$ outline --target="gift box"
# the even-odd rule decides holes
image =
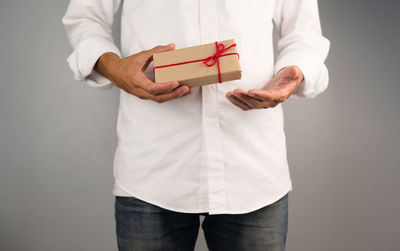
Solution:
[[[153,54],[153,69],[155,76],[155,82],[160,82],[177,81],[181,85],[187,85],[191,87],[195,87],[234,80],[241,79],[241,69],[239,61],[239,56],[236,45],[233,39],[223,41],[179,49]]]

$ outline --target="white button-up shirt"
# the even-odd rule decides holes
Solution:
[[[93,70],[96,61],[104,52],[113,52],[123,57],[163,44],[176,43],[176,49],[234,38],[237,45],[242,71],[242,79],[194,88],[194,93],[162,104],[138,98],[121,90],[117,127],[118,143],[114,160],[114,195],[135,197],[167,209],[185,213],[234,214],[250,212],[275,202],[292,189],[292,185],[287,160],[282,107],[244,111],[233,105],[225,96],[227,92],[239,88],[246,90],[263,87],[281,68],[291,65],[299,66],[305,77],[294,96],[313,97],[325,90],[328,84],[328,72],[324,62],[329,50],[329,42],[321,33],[317,0],[124,0],[122,8],[121,49],[114,44],[111,33],[113,16],[120,6],[120,0],[72,0],[62,21],[74,50],[67,60],[77,80],[83,80],[93,87],[113,86],[109,80]],[[280,35],[277,47],[279,53],[274,63],[272,32],[274,24]],[[154,80],[151,64],[145,72],[149,78]]]

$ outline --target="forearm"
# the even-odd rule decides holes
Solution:
[[[278,53],[274,68],[276,74],[281,68],[292,65],[297,65],[301,70],[304,75],[304,80],[301,86],[297,89],[295,94],[299,96],[312,98],[325,90],[328,84],[328,72],[324,63],[328,53],[330,45],[329,40],[322,35],[321,27],[319,17],[317,0],[281,0],[279,5],[277,5],[274,15],[274,22],[281,37],[278,41],[277,46]]]
[[[120,50],[113,41],[111,30],[114,14],[117,10],[119,6],[120,0],[97,0],[95,1],[71,0],[68,8],[62,20],[64,26],[73,50],[67,60],[76,80],[83,80],[93,87],[103,87],[111,84],[108,78],[94,70],[94,66],[101,55],[107,52],[112,52],[120,56]]]
[[[116,66],[119,59],[120,61],[120,57],[114,53],[110,52],[109,52],[102,54],[97,61],[94,68],[97,72],[101,74],[108,79],[113,82],[115,81],[113,77],[116,71]]]

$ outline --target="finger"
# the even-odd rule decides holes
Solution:
[[[145,91],[144,89],[136,87],[132,87],[125,91],[141,99],[150,100],[152,100],[156,102],[161,103],[180,97],[186,94],[190,94],[190,90],[192,90],[187,86],[181,86],[170,92],[165,94],[157,95],[152,95]]]
[[[272,90],[264,90],[252,89],[247,92],[248,97],[249,96],[255,98],[262,101],[271,102],[282,102],[286,100],[287,95],[284,93]]]
[[[274,101],[261,101],[258,99],[251,97],[247,95],[240,95],[243,100],[248,103],[254,107],[259,109],[262,108],[272,108],[276,107],[279,103],[280,102]]]
[[[243,105],[243,103],[242,103],[236,99],[234,98],[236,97],[232,97],[229,99],[232,104],[240,108],[241,110],[246,111],[250,110],[253,108],[249,108],[247,105]]]
[[[149,57],[144,65],[143,64],[142,70],[143,72],[146,71],[146,70],[150,64],[153,59],[151,56],[150,59]]]
[[[144,53],[144,57],[148,59],[147,60],[142,69],[144,71],[145,71],[153,59],[153,54],[166,51],[173,50],[175,49],[175,44],[171,43],[171,44],[164,46],[157,46],[149,50],[146,50]]]
[[[252,108],[248,108],[244,106],[232,97],[228,98],[228,99],[231,103],[239,108],[244,111],[250,110]]]
[[[139,59],[141,64],[143,64],[142,71],[145,71],[148,67],[153,59],[153,54],[156,53],[171,50],[175,49],[175,44],[171,43],[171,44],[163,46],[160,45],[148,50],[145,50],[137,54],[136,54],[138,59]]]
[[[249,90],[247,93],[247,95],[251,97],[265,102],[276,103],[281,103],[288,99],[288,98],[290,95],[291,94],[285,91],[267,90],[259,90],[255,89],[253,90]]]
[[[243,90],[239,88],[238,88],[232,91],[232,95],[233,93],[240,94],[246,94],[246,91]]]
[[[151,60],[153,59],[153,54],[162,52],[167,51],[174,50],[175,48],[175,44],[173,43],[171,43],[167,45],[159,45],[148,50],[144,50],[143,53],[143,55],[147,58]]]
[[[245,91],[241,89],[236,89],[232,92],[235,94],[237,94],[249,96],[248,92]],[[264,99],[254,96],[253,98],[259,99],[260,101],[264,101]]]
[[[233,93],[236,97],[239,100],[246,104],[253,109],[268,108],[270,104],[271,106],[274,104],[264,103],[267,102],[271,102],[269,101],[265,101],[262,99],[254,97],[250,97],[247,92],[243,90],[238,88],[233,91]]]
[[[140,72],[136,74],[135,83],[136,87],[139,87],[143,89],[147,92],[152,95],[156,95],[169,92],[179,86],[179,83],[175,81],[171,81],[162,83],[155,83],[148,78],[143,72]]]
[[[228,92],[226,95],[226,96],[229,101],[243,110],[247,111],[248,110],[252,109],[252,107],[251,107],[239,99],[234,96],[232,92]]]
[[[233,93],[235,96],[235,97],[248,105],[253,108],[256,109],[260,108],[259,105],[262,102],[257,100],[256,100],[253,98],[252,97],[253,100],[250,100],[249,97],[246,92],[240,89],[235,89],[233,92]]]
[[[189,92],[186,93],[182,96],[190,95],[188,94],[193,94],[194,92],[194,91],[191,87],[189,91]]]
[[[260,108],[258,104],[256,104],[256,102],[260,102],[262,101],[257,101],[254,99],[253,98],[254,102],[249,102],[249,100],[246,100],[243,95],[239,94],[235,94],[235,93],[233,94],[236,100],[240,100],[240,102],[244,103],[253,109],[258,109]]]
[[[269,108],[274,107],[278,104],[277,102],[265,101],[261,101],[252,97],[251,97],[246,94],[238,94],[234,92],[234,94],[237,98],[241,100],[250,106],[255,109],[265,108]]]
[[[157,102],[158,103],[162,103],[181,97],[185,94],[190,92],[190,88],[187,86],[182,86],[180,87],[179,87],[170,92],[154,96],[154,94],[151,98],[152,100]]]

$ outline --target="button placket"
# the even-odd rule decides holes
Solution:
[[[220,130],[218,112],[219,101],[218,98],[218,87],[216,83],[212,85],[202,86],[202,112],[205,137],[207,147],[206,148],[208,159],[207,171],[208,187],[209,214],[214,214],[223,212],[227,210],[226,205],[225,185],[224,181],[225,173],[223,160],[222,143],[222,138]],[[200,0],[200,20],[201,42],[204,43],[210,43],[216,41],[217,37],[217,19],[216,0]]]

